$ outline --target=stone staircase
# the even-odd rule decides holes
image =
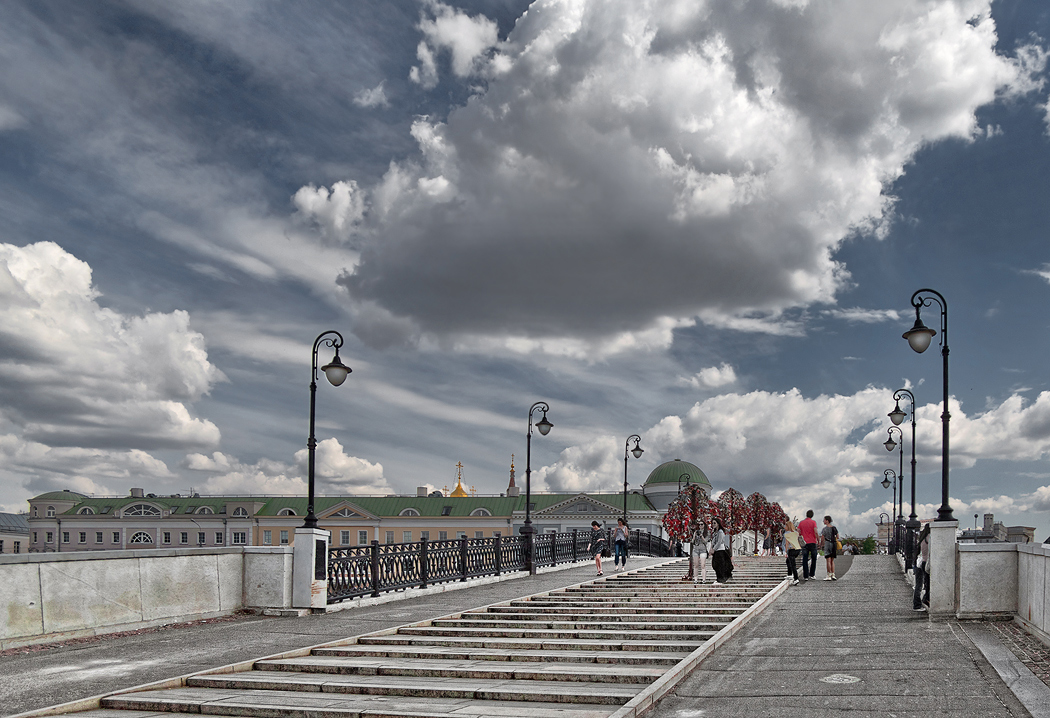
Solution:
[[[130,692],[103,698],[100,709],[79,714],[85,718],[137,718],[159,712],[268,718],[352,718],[523,717],[608,718],[671,672],[689,670],[685,660],[761,598],[782,586],[785,569],[781,559],[737,559],[734,579],[726,585],[681,582],[687,566],[684,560],[632,572],[616,573],[573,587],[498,604],[316,648],[301,657],[258,660],[247,666],[190,676],[181,687]]]

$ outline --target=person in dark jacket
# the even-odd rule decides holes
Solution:
[[[711,548],[712,563],[716,576],[716,581],[720,584],[726,584],[732,576],[733,566],[729,548],[729,542],[720,519],[714,518],[712,522]]]
[[[603,576],[601,560],[603,552],[605,548],[606,540],[604,533],[601,529],[599,521],[592,521],[590,538],[588,549],[592,554],[594,558],[597,570],[597,576]]]

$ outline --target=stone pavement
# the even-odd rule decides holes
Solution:
[[[26,649],[13,649],[0,654],[0,716],[9,716],[156,681],[423,620],[440,617],[457,610],[464,610],[575,584],[594,579],[594,565],[588,560],[561,569],[448,592],[412,597],[412,591],[405,592],[405,600],[332,613],[295,618],[244,616],[234,620],[145,630]],[[630,569],[663,564],[669,560],[632,556]]]
[[[654,715],[666,718],[785,716],[930,716],[987,718],[1036,715],[1050,705],[1050,691],[1037,680],[1028,683],[1030,714],[968,634],[990,630],[980,623],[929,622],[927,614],[911,611],[911,592],[893,556],[858,556],[842,580],[825,583],[823,565],[818,566],[818,579],[792,587],[705,661],[656,707]]]

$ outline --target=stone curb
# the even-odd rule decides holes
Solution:
[[[654,708],[657,702],[668,694],[716,649],[737,633],[745,624],[764,610],[783,593],[787,590],[791,582],[786,577],[782,582],[741,614],[700,647],[627,703],[608,717],[611,718],[637,718]]]
[[[354,636],[226,665],[102,694],[66,703],[12,715],[5,718],[37,718],[99,709],[103,699],[114,696],[146,691],[185,687],[188,680],[193,677],[250,671],[258,661],[297,658],[310,655],[315,649],[357,644],[359,637],[389,635],[394,634],[402,628],[429,625],[432,621],[457,618],[469,611],[483,610],[493,606],[507,605],[511,602],[578,587],[592,582],[598,577],[593,577],[588,580],[561,587],[458,611],[431,619],[413,622]],[[625,575],[682,560],[680,558],[673,558],[619,574]],[[527,573],[523,576],[488,577],[494,579],[523,578]],[[415,593],[409,596],[402,595],[400,600],[426,594]],[[560,566],[548,567],[548,572],[562,570]],[[469,581],[458,585],[466,588]],[[577,562],[566,567],[579,566]],[[498,581],[490,580],[485,583],[493,583]],[[747,612],[733,621],[738,621]]]

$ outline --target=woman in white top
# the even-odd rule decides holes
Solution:
[[[720,519],[714,518],[712,522],[711,551],[712,565],[716,574],[716,581],[721,584],[727,583],[731,577],[733,568],[729,548],[729,543],[725,535]]]

